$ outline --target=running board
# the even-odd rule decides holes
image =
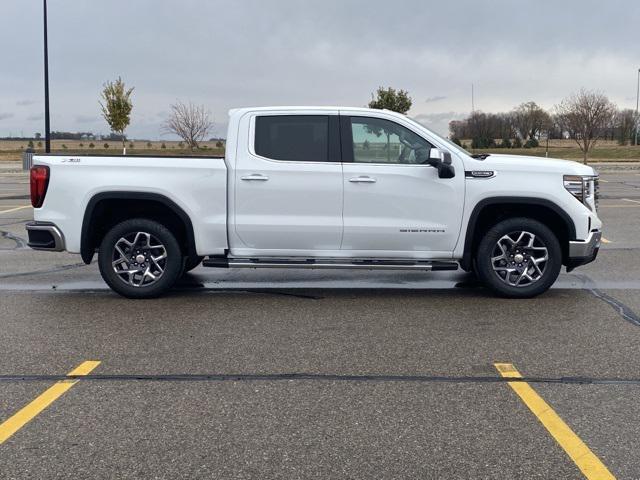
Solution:
[[[282,258],[243,258],[209,257],[202,262],[203,267],[227,268],[296,268],[319,269],[374,269],[407,270],[439,271],[446,270],[458,270],[458,262],[413,260],[401,260],[387,259],[383,260],[371,259],[354,260],[344,259],[304,259]]]

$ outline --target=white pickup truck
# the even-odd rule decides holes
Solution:
[[[230,114],[225,157],[172,157],[35,155],[31,176],[31,196],[35,220],[26,226],[33,249],[78,253],[89,264],[97,251],[101,276],[113,290],[129,298],[157,297],[170,289],[181,275],[198,265],[226,268],[239,267],[398,269],[474,271],[482,282],[502,297],[530,297],[546,291],[555,281],[563,264],[569,270],[594,260],[600,245],[602,224],[597,215],[598,177],[592,168],[570,161],[503,155],[476,158],[408,117],[391,111],[335,107],[236,108]]]

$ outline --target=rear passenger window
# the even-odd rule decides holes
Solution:
[[[281,116],[256,116],[255,133],[255,154],[268,158],[278,160],[320,162],[328,162],[329,124],[329,116],[311,115],[285,115]]]

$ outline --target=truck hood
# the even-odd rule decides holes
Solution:
[[[574,161],[539,157],[503,154],[491,154],[485,160],[475,159],[465,160],[465,168],[473,170],[519,171],[520,172],[554,172],[571,175],[595,175],[596,173],[593,168]]]

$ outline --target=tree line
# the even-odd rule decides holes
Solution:
[[[531,101],[520,104],[508,112],[498,113],[489,113],[474,111],[465,119],[451,121],[449,125],[451,139],[456,143],[463,146],[462,139],[471,139],[471,149],[494,148],[536,148],[541,138],[550,139],[573,139],[578,145],[583,154],[583,162],[587,162],[589,153],[600,139],[617,140],[620,145],[638,145],[640,122],[636,111],[629,109],[620,109],[601,92],[582,89],[567,97],[548,111]],[[372,98],[368,106],[372,108],[384,108],[404,114],[411,108],[412,100],[407,91],[380,87]]]
[[[509,112],[489,113],[474,111],[466,119],[450,121],[449,127],[452,140],[460,144],[462,139],[470,139],[472,149],[493,148],[526,148],[537,147],[541,138],[550,139],[574,139],[583,153],[585,163],[591,150],[599,139],[616,140],[621,145],[637,145],[636,129],[640,126],[635,110],[629,109],[619,109],[602,93],[582,89],[566,98],[552,109],[547,111],[532,101],[520,104]]]
[[[637,145],[640,125],[637,113],[630,109],[619,109],[603,93],[581,89],[565,99],[549,111],[531,101],[520,104],[507,113],[487,113],[474,110],[466,119],[450,121],[449,126],[451,139],[459,145],[465,139],[471,139],[471,149],[494,148],[533,148],[538,146],[540,138],[553,139],[569,138],[575,140],[583,153],[585,164],[591,150],[600,138],[615,140],[621,145]],[[170,106],[170,113],[162,125],[163,132],[178,135],[192,151],[197,149],[199,142],[203,141],[213,128],[210,111],[204,106],[178,101]],[[131,97],[134,88],[127,88],[119,77],[116,81],[105,83],[101,95],[102,115],[111,128],[110,139],[122,141],[123,153],[126,153],[126,129],[129,125],[133,104]],[[387,109],[406,114],[412,106],[412,100],[407,91],[380,87],[372,96],[369,108]],[[67,136],[71,132],[58,132]]]

